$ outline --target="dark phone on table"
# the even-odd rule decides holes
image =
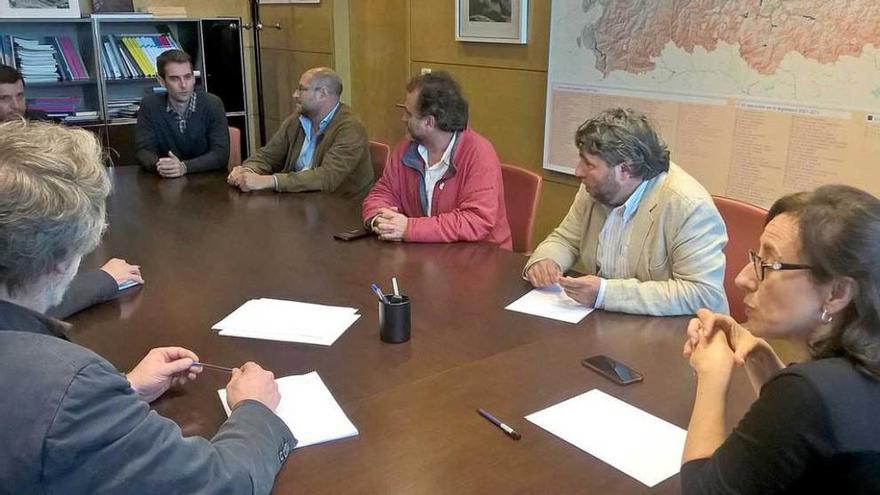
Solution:
[[[643,376],[636,371],[622,363],[604,355],[597,355],[582,360],[582,365],[595,371],[601,374],[607,378],[621,385],[627,385],[633,383],[643,381]]]
[[[368,230],[361,226],[358,226],[339,233],[334,234],[333,238],[344,241],[349,241],[358,239],[372,235],[372,232]]]

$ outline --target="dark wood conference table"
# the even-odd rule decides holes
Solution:
[[[360,202],[319,194],[242,193],[226,184],[222,174],[202,174],[166,181],[128,166],[111,169],[114,188],[108,203],[109,227],[100,246],[83,264],[94,268],[113,255],[141,265],[146,285],[74,316],[73,340],[102,354],[121,370],[131,369],[152,346],[179,345],[194,350],[202,361],[234,367],[252,359],[279,376],[317,371],[361,434],[354,438],[303,448],[291,455],[277,479],[274,493],[335,494],[680,493],[678,475],[651,489],[525,420],[525,416],[595,387],[686,429],[696,388],[692,371],[680,354],[687,318],[654,318],[595,312],[576,325],[503,310],[505,306],[531,289],[519,276],[526,258],[485,244],[401,244],[369,239],[340,243],[331,235],[359,223]],[[329,347],[218,336],[210,327],[250,298],[268,297],[360,308],[361,318]],[[229,375],[205,370],[196,382],[168,392],[153,407],[179,424],[185,435],[212,436],[226,417],[215,390],[224,387]],[[404,344],[384,344],[378,337],[378,301],[368,287],[375,281],[388,290],[393,275],[412,301],[412,339]],[[620,387],[580,365],[581,358],[604,352],[645,374],[644,383]],[[732,386],[731,425],[741,416],[754,397],[740,373]],[[522,441],[514,441],[474,412],[479,406],[488,410],[523,434]]]

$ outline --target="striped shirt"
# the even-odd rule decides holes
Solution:
[[[167,98],[166,111],[173,114],[177,123],[179,132],[184,135],[187,125],[187,121],[196,109],[197,92],[194,91],[188,103],[184,109],[183,114],[178,113],[175,107],[172,105],[170,96]]]
[[[657,176],[640,184],[630,196],[625,203],[610,210],[599,236],[596,258],[600,280],[600,286],[595,304],[595,308],[603,308],[607,279],[623,279],[632,277],[631,272],[627,264],[629,243],[632,225],[631,221],[637,211],[641,201],[645,194],[654,188],[657,182]]]

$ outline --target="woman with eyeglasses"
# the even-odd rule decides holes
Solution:
[[[880,253],[880,199],[852,187],[835,185],[783,197],[770,208],[758,251],[749,253],[751,262],[737,275],[736,284],[745,291],[747,321],[740,324],[729,316],[702,310],[689,324],[684,354],[697,374],[697,392],[684,450],[681,481],[684,494],[880,493]],[[725,431],[726,394],[734,368],[743,366],[759,397],[729,437]],[[782,339],[812,355],[810,361],[785,367],[764,338]]]

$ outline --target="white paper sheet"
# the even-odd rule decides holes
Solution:
[[[526,419],[569,443],[609,464],[646,485],[652,487],[679,472],[687,431],[598,390],[594,389],[543,410],[527,415]]]
[[[356,308],[331,306],[274,299],[263,298],[248,301],[211,328],[220,330],[219,335],[313,344],[330,346],[360,317]]]
[[[355,436],[359,434],[357,429],[346,416],[316,371],[302,375],[294,375],[277,379],[281,400],[275,412],[285,423],[298,441],[296,448],[308,446],[333,440]],[[226,389],[220,389],[218,393],[228,416],[231,412],[226,399]]]
[[[505,309],[528,314],[564,321],[570,323],[577,323],[593,311],[593,308],[589,308],[570,298],[558,284],[543,289],[534,289],[507,306]]]

